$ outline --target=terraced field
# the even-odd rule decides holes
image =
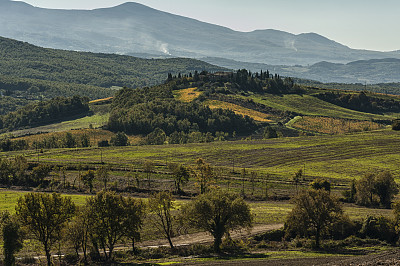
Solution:
[[[391,171],[399,182],[400,169],[398,168],[400,143],[399,132],[388,130],[381,130],[343,135],[304,137],[250,141],[220,142],[197,144],[153,146],[140,146],[97,148],[48,150],[39,156],[42,161],[65,163],[99,163],[102,157],[103,161],[117,165],[129,166],[134,162],[142,162],[146,160],[151,160],[163,166],[167,162],[175,162],[191,164],[199,157],[203,158],[212,165],[229,170],[234,166],[238,172],[240,167],[258,171],[261,176],[267,173],[280,180],[290,180],[292,175],[300,168],[305,168],[305,176],[309,179],[320,177],[325,177],[339,183],[348,181],[353,178],[358,178],[368,172],[387,170]],[[23,152],[33,160],[36,160],[36,155],[32,150],[31,154]]]

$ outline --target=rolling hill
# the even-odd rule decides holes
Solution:
[[[105,98],[113,95],[115,90],[125,86],[133,88],[159,84],[165,81],[168,73],[181,74],[186,74],[190,72],[206,70],[213,71],[225,70],[198,60],[181,58],[159,59],[145,59],[119,55],[59,50],[43,48],[15,40],[0,37],[0,95],[27,100],[41,100],[59,96],[71,97],[75,95],[87,96],[91,99]],[[8,105],[5,109],[1,108],[0,113],[15,110],[10,106],[11,98],[0,97],[1,106]],[[19,106],[27,103],[21,100],[15,105]]]

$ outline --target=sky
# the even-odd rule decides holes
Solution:
[[[227,27],[234,30],[247,32],[259,29],[273,29],[285,31],[296,34],[314,32],[352,48],[381,51],[387,51],[400,50],[400,14],[400,0],[394,0],[262,0],[174,0],[135,0],[134,2],[140,3],[159,10],[196,19],[202,21]],[[129,0],[23,0],[25,2],[38,7],[61,9],[92,9],[116,6]]]

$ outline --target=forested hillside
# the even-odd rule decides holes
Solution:
[[[140,134],[147,135],[148,141],[153,144],[163,144],[167,136],[171,136],[170,143],[182,143],[187,142],[190,133],[196,134],[200,134],[197,141],[201,141],[208,136],[202,134],[209,134],[209,138],[220,132],[232,134],[246,134],[251,133],[258,127],[250,117],[245,117],[235,114],[232,110],[216,109],[212,109],[199,102],[195,102],[185,103],[174,99],[171,88],[175,86],[175,83],[172,82],[152,88],[132,89],[125,88],[119,91],[113,100],[112,109],[108,125],[109,129],[116,132],[121,131],[131,134]]]
[[[4,132],[25,127],[32,127],[52,123],[61,120],[67,120],[76,115],[81,115],[86,113],[89,111],[88,102],[88,98],[82,98],[77,96],[71,97],[73,98],[57,97],[48,101],[44,101],[30,104],[16,111],[0,116],[0,132]]]
[[[223,69],[197,60],[180,58],[166,59],[142,59],[129,56],[124,56],[112,54],[99,54],[69,51],[49,49],[39,47],[26,43],[0,37],[0,96],[8,96],[20,99],[13,105],[8,104],[7,108],[1,108],[0,112],[12,111],[25,103],[24,99],[29,101],[47,99],[59,96],[70,97],[76,95],[85,96],[91,99],[105,98],[114,95],[116,89],[110,89],[126,86],[133,88],[159,84],[164,82],[169,72],[186,74],[186,73],[205,70],[216,71]],[[1,97],[0,102],[6,102]]]

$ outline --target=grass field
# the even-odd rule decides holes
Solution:
[[[14,136],[21,136],[31,134],[36,134],[44,132],[61,132],[71,130],[90,128],[90,124],[94,128],[98,128],[103,126],[107,123],[109,118],[109,113],[104,114],[96,114],[76,119],[53,124],[26,129],[18,130],[8,133]]]
[[[302,95],[292,94],[280,96],[276,95],[267,94],[265,95],[253,95],[249,97],[255,101],[278,110],[295,112],[303,115],[312,116],[321,116],[341,118],[347,119],[364,120],[376,119],[381,120],[389,120],[397,117],[394,115],[384,115],[364,113],[344,108],[321,100],[315,97],[308,95]]]
[[[208,105],[211,109],[219,108],[232,110],[233,111],[237,114],[243,115],[244,116],[248,116],[252,118],[256,121],[265,122],[271,122],[271,120],[267,118],[271,115],[263,113],[250,109],[242,107],[242,106],[226,102],[215,100],[207,100],[204,105]]]
[[[99,163],[102,157],[104,162],[119,165],[128,166],[135,162],[147,160],[152,160],[158,164],[165,165],[166,161],[191,164],[198,158],[203,158],[212,165],[227,169],[231,169],[233,165],[239,173],[241,168],[258,171],[261,177],[268,173],[281,180],[290,180],[292,175],[300,168],[305,168],[305,175],[308,180],[318,177],[330,178],[334,185],[353,178],[358,178],[371,171],[375,172],[385,170],[391,171],[399,182],[400,169],[398,168],[400,143],[399,132],[388,130],[382,130],[342,135],[322,136],[272,139],[268,140],[205,143],[199,144],[152,146],[140,146],[97,148],[45,150],[39,160],[50,162],[69,163]],[[23,152],[32,160],[36,159],[35,152]],[[0,155],[6,156],[18,154],[22,152],[0,153]]]
[[[275,201],[273,202],[249,202],[252,212],[255,215],[254,224],[277,224],[284,223],[287,215],[294,206],[288,201]],[[356,219],[360,220],[365,218],[368,215],[382,215],[391,217],[392,211],[388,209],[375,209],[367,208],[348,204],[344,206],[345,213],[348,214],[351,219]],[[29,192],[23,191],[18,191],[0,190],[0,211],[7,211],[14,213],[18,198]],[[84,206],[86,199],[90,195],[64,194],[64,196],[71,197],[72,201],[78,206]],[[176,200],[175,204],[178,208],[187,203],[187,200]]]

